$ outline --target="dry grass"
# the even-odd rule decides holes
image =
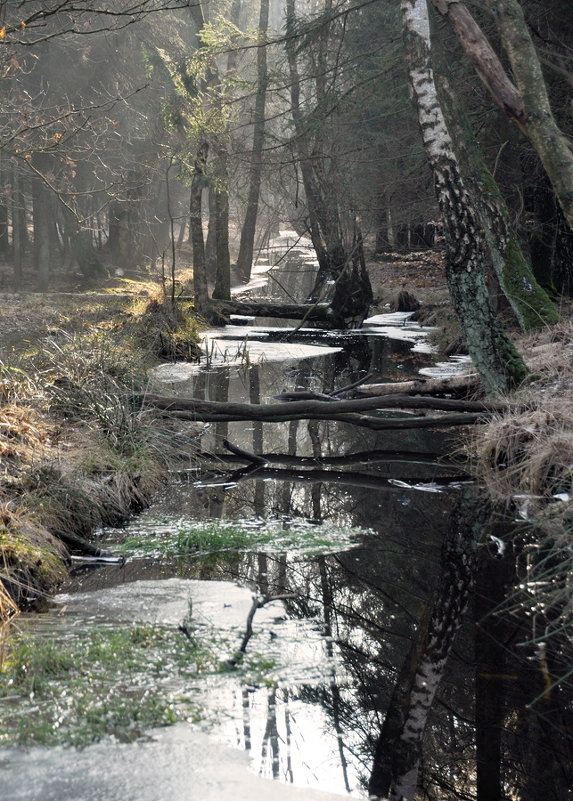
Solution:
[[[480,434],[474,444],[477,457],[477,472],[485,482],[493,499],[508,504],[515,495],[527,493],[549,498],[558,493],[571,493],[573,476],[573,322],[566,322],[553,327],[522,341],[519,345],[531,369],[535,371],[534,380],[518,392],[512,399],[519,410],[495,416]]]
[[[552,397],[544,403],[544,409],[534,408],[518,413],[500,416],[492,420],[478,442],[479,467],[478,472],[485,482],[493,499],[505,502],[510,501],[515,495],[526,493],[550,497],[557,493],[570,491],[573,467],[573,431],[571,410],[567,408],[571,403],[561,397]]]
[[[156,492],[165,485],[173,468],[188,466],[194,458],[196,426],[171,420],[133,405],[131,397],[146,387],[146,367],[155,362],[162,340],[172,347],[171,357],[189,355],[197,330],[179,314],[150,299],[150,286],[143,294],[134,287],[133,298],[115,298],[108,304],[83,296],[73,312],[66,299],[47,316],[61,324],[49,330],[48,335],[20,337],[20,347],[0,357],[0,484],[0,620],[8,618],[26,598],[53,591],[65,575],[66,549],[50,534],[61,532],[87,538],[98,527],[117,524],[149,503]],[[17,319],[26,325],[28,312],[19,308]]]
[[[493,418],[475,437],[472,448],[476,456],[476,472],[479,479],[484,481],[492,498],[509,512],[509,519],[523,519],[523,526],[511,526],[511,536],[515,538],[515,551],[520,567],[520,578],[504,607],[506,613],[526,614],[530,625],[530,645],[537,657],[548,643],[552,655],[554,676],[558,681],[567,680],[570,670],[573,641],[572,585],[573,565],[573,322],[569,320],[521,341],[518,345],[535,374],[534,379],[511,398],[520,408]]]

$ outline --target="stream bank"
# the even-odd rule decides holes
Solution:
[[[196,322],[184,314],[175,315],[153,298],[161,289],[151,282],[113,281],[106,290],[80,294],[13,296],[5,306],[2,320],[3,348],[0,361],[0,453],[2,461],[0,488],[0,618],[9,618],[18,608],[50,596],[66,577],[69,566],[69,549],[96,552],[87,542],[98,527],[116,525],[143,508],[167,485],[174,469],[192,464],[197,428],[136,409],[130,401],[130,394],[147,385],[147,370],[161,356],[194,355],[198,339]]]
[[[422,571],[439,553],[439,533],[456,491],[448,488],[452,468],[427,457],[448,450],[443,436],[435,432],[358,432],[345,423],[295,421],[265,430],[257,424],[218,423],[201,427],[201,450],[211,458],[207,471],[192,463],[179,466],[180,479],[161,503],[134,519],[125,531],[105,528],[95,544],[114,554],[125,548],[126,564],[84,568],[76,562],[65,595],[56,596],[42,614],[20,615],[15,622],[21,634],[5,651],[4,744],[56,746],[62,742],[83,747],[89,767],[102,749],[108,760],[120,759],[119,743],[143,753],[142,740],[173,742],[156,727],[190,720],[229,745],[237,733],[253,757],[260,751],[268,778],[285,775],[305,787],[364,795],[371,747],[361,738],[348,747],[341,744],[347,735],[354,742],[355,672],[366,670],[373,656],[389,666],[402,655],[409,623],[401,617],[391,641],[381,642],[376,618],[406,608],[410,618],[433,587]],[[381,378],[408,377],[434,365],[435,357],[420,345],[426,332],[407,324],[403,316],[373,323],[366,333],[297,331],[295,341],[283,341],[284,333],[247,325],[248,331],[212,331],[207,370],[189,363],[161,369],[152,381],[183,394],[262,400],[291,387],[336,388],[372,367]],[[218,459],[223,436],[242,447],[313,458],[310,470],[296,466],[253,477]],[[25,758],[28,775],[38,775],[42,795],[52,792],[42,750],[32,749]],[[382,610],[379,586],[398,579],[405,597]],[[347,452],[393,454],[393,459],[356,457],[356,465],[331,465],[328,460]],[[255,612],[252,637],[239,659],[253,593],[267,603]],[[401,540],[411,514],[429,530],[414,543]],[[18,772],[20,750],[4,750],[4,772],[10,781]],[[352,664],[344,665],[342,641],[348,638]],[[385,696],[367,716],[373,726]],[[424,567],[411,555],[425,553]],[[357,619],[351,607],[356,604],[363,610]],[[236,521],[234,533],[224,521]],[[59,752],[49,750],[56,765]],[[210,623],[206,610],[216,609]],[[411,597],[408,584],[419,588]],[[282,739],[291,745],[281,752]]]
[[[169,483],[171,472],[194,463],[197,427],[149,410],[138,411],[128,406],[127,396],[135,389],[147,386],[147,370],[159,358],[197,358],[197,322],[188,317],[174,320],[169,308],[156,302],[162,295],[161,286],[148,278],[140,280],[113,278],[100,288],[81,291],[62,282],[60,293],[4,295],[0,333],[2,344],[0,355],[0,453],[4,473],[0,487],[2,580],[0,584],[0,617],[5,620],[21,606],[50,596],[66,577],[70,553],[59,537],[89,540],[99,526],[115,524],[145,507]],[[387,284],[390,293],[415,284],[412,262],[400,260],[394,263],[369,262],[374,285]],[[428,281],[432,299],[440,292],[441,261],[436,255]],[[256,268],[249,289],[266,287],[269,267]],[[302,282],[310,285],[315,267],[309,251],[303,249],[307,275]],[[266,358],[269,345],[264,342],[252,358]],[[292,264],[287,265],[287,283],[295,277]],[[188,271],[179,271],[182,283],[189,279]],[[237,283],[233,296],[246,287]],[[423,292],[416,280],[416,293]]]

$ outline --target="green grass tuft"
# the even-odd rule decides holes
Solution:
[[[132,625],[111,629],[97,629],[91,633],[80,632],[77,636],[44,640],[38,637],[19,635],[13,638],[0,664],[0,745],[11,745],[68,743],[80,747],[110,735],[121,741],[133,741],[148,728],[169,725],[180,720],[199,720],[201,710],[184,696],[174,694],[170,688],[174,679],[184,680],[219,669],[217,659],[202,645],[188,640],[176,629],[157,626]]]
[[[227,552],[240,552],[260,550],[291,551],[310,553],[322,553],[346,549],[362,531],[324,523],[317,524],[306,521],[289,521],[287,526],[282,520],[266,521],[258,520],[238,523],[221,520],[209,520],[196,523],[174,522],[166,531],[165,524],[158,526],[163,532],[129,537],[114,550],[132,555],[152,555],[163,558],[192,558]]]

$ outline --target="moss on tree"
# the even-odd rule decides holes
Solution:
[[[530,268],[516,239],[512,237],[509,241],[505,252],[504,277],[506,290],[517,303],[519,307],[523,328],[528,331],[559,322],[559,315],[554,305],[545,291],[537,282]]]

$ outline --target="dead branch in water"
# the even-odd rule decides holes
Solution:
[[[493,412],[507,409],[506,404],[419,397],[414,398],[406,395],[388,397],[384,396],[349,400],[309,400],[263,405],[219,402],[154,395],[143,395],[138,398],[146,405],[162,409],[176,416],[203,422],[228,422],[248,420],[278,422],[301,419],[328,419],[368,427],[375,430],[400,430],[416,428],[444,427],[474,424],[488,418]],[[428,409],[450,412],[460,412],[436,416],[410,416],[382,418],[360,414],[363,412],[382,408],[407,409]]]
[[[341,471],[318,469],[305,470],[288,468],[284,469],[252,465],[216,477],[210,476],[207,482],[208,487],[218,486],[227,487],[233,486],[242,481],[250,479],[296,482],[302,482],[311,484],[324,483],[374,489],[378,492],[398,492],[403,490],[399,487],[392,485],[391,481],[425,483],[436,481],[442,484],[459,481],[468,475],[454,467],[444,474],[436,464],[439,475],[429,477],[427,473],[414,476],[410,473],[397,473],[390,476],[380,476],[357,472]],[[200,480],[195,486],[202,486]]]
[[[416,379],[408,381],[388,383],[376,383],[363,385],[356,389],[354,394],[364,397],[382,396],[396,394],[400,395],[404,394],[437,395],[466,391],[473,392],[481,387],[481,379],[475,372],[438,379]]]
[[[291,599],[297,596],[292,593],[279,595],[259,597],[253,597],[253,602],[247,618],[246,630],[239,648],[234,657],[228,660],[227,664],[231,667],[235,667],[242,659],[249,641],[253,633],[252,623],[257,610],[263,607],[267,604],[275,601]]]
[[[222,444],[230,450],[230,454],[215,454],[204,452],[197,454],[203,461],[214,460],[227,464],[233,464],[246,461],[254,463],[252,457],[263,459],[266,465],[281,465],[293,468],[315,468],[375,464],[401,464],[438,467],[445,469],[453,468],[464,470],[464,461],[441,457],[436,461],[438,455],[434,452],[425,453],[416,451],[378,450],[362,451],[334,456],[301,456],[283,453],[274,453],[252,454],[236,447],[228,448],[229,443],[226,439]]]

